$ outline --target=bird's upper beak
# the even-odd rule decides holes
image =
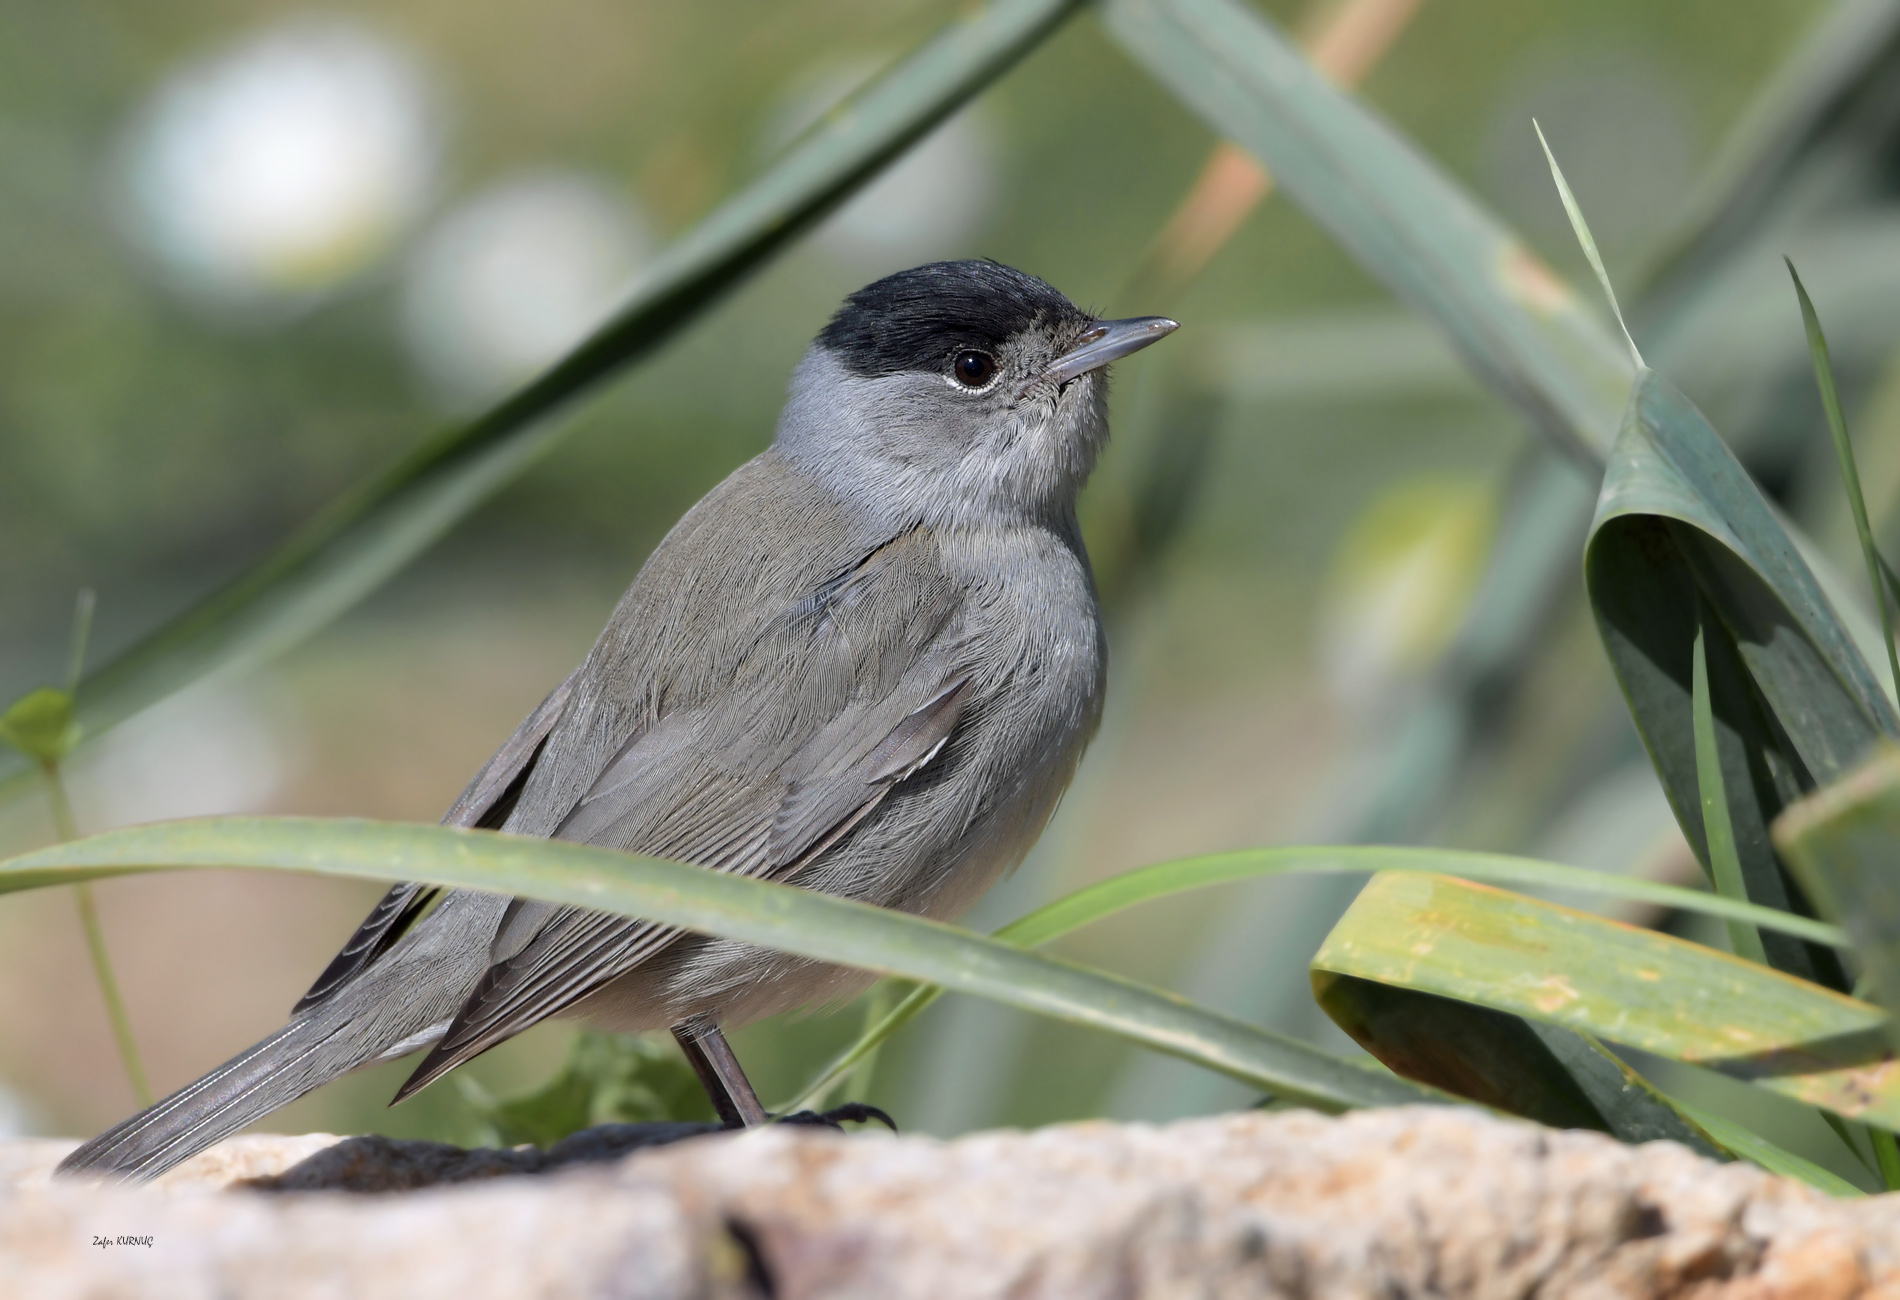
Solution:
[[[1164,317],[1139,317],[1097,322],[1084,333],[1073,348],[1057,358],[1038,376],[1038,382],[1046,381],[1061,384],[1098,369],[1164,338],[1178,328],[1178,322]]]

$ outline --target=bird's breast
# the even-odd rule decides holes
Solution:
[[[946,565],[966,587],[964,652],[969,658],[972,700],[967,713],[969,730],[958,756],[981,765],[990,805],[1017,795],[1039,799],[1035,791],[1054,780],[1059,794],[1099,721],[1105,688],[1105,649],[1096,597],[1085,560],[1058,535],[1035,528],[951,539],[945,550]]]

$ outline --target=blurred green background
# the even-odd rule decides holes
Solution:
[[[362,607],[266,669],[209,680],[108,736],[71,773],[83,829],[228,810],[430,819],[584,650],[651,545],[696,497],[768,442],[788,371],[843,294],[880,274],[935,257],[989,255],[1045,277],[1083,305],[1117,314],[1166,311],[1185,323],[1171,342],[1117,369],[1116,442],[1083,503],[1111,622],[1111,701],[1104,729],[1042,846],[970,919],[991,926],[1087,881],[1168,856],[1274,842],[1375,837],[1508,850],[1684,882],[1695,874],[1606,667],[1577,582],[1523,609],[1533,629],[1473,699],[1456,762],[1408,768],[1392,750],[1425,734],[1413,722],[1498,540],[1532,515],[1580,547],[1589,494],[1550,487],[1515,415],[1471,380],[1428,323],[1400,309],[1290,203],[1269,200],[1193,284],[1167,301],[1125,300],[1125,285],[1217,142],[1082,15],[799,246],[588,407],[557,450]],[[571,0],[314,8],[183,0],[167,5],[0,2],[0,700],[60,676],[74,589],[98,590],[95,663],[247,565],[341,491],[441,425],[534,373],[601,318],[636,271],[855,84],[934,31],[958,6],[882,0],[707,0],[691,5]],[[1425,0],[1363,94],[1576,282],[1587,282],[1529,123],[1542,121],[1618,277],[1634,288],[1670,243],[1724,137],[1829,6],[1815,0],[1683,1]],[[99,903],[154,1085],[169,1092],[273,1028],[377,894],[342,882],[214,875],[102,882]],[[870,1093],[908,1128],[942,1134],[1100,1114],[1155,1119],[1252,1102],[1238,1086],[1076,1030],[950,997],[885,1051]],[[1152,905],[1075,936],[1062,950],[1343,1050],[1357,1050],[1312,1006],[1303,966],[1353,888],[1335,880],[1232,887]],[[89,1133],[133,1109],[65,892],[11,896],[0,909],[0,1129]],[[1824,436],[1759,438],[1724,416],[1742,393],[1812,394],[1797,314],[1782,300],[1766,329],[1787,363],[1735,373],[1718,308],[1673,333],[1678,379],[1812,531],[1854,564]],[[453,1084],[387,1110],[401,1065],[353,1076],[270,1118],[267,1127],[471,1138],[474,1114]],[[1880,380],[1894,330],[1852,343],[1828,308],[1853,266],[1808,274],[1842,355],[1877,517],[1900,481],[1900,386]],[[769,1102],[787,1096],[862,1023],[848,1008],[745,1029],[735,1043]],[[555,1071],[573,1028],[544,1024],[468,1069],[493,1094],[525,1089]],[[46,810],[32,797],[0,808],[0,853],[47,840]],[[1776,1138],[1836,1163],[1819,1122],[1795,1115]],[[1295,30],[1313,14],[1285,1],[1264,8]]]

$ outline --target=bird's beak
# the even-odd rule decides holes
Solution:
[[[1082,335],[1076,346],[1052,362],[1038,378],[1039,382],[1065,383],[1157,342],[1178,328],[1178,322],[1164,317],[1139,317],[1098,322]]]

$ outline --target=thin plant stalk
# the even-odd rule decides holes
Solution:
[[[1842,410],[1827,344],[1815,308],[1791,260],[1784,257],[1797,293],[1817,383],[1879,615],[1896,697],[1900,699],[1900,652],[1896,652],[1892,613],[1882,571],[1883,564],[1875,546],[1851,441]]]
[[[79,739],[80,729],[74,717],[76,693],[83,670],[96,601],[91,589],[80,589],[75,602],[67,677],[63,688],[47,688],[28,694],[0,715],[0,738],[36,761],[45,780],[55,833],[61,843],[74,841],[80,836],[61,773],[61,761]],[[151,1105],[152,1093],[133,1035],[109,955],[90,882],[73,886],[80,922],[107,1014],[132,1089],[141,1106]]]
[[[940,997],[944,990],[937,985],[920,985],[894,1007],[887,1008],[874,1020],[867,1014],[866,1027],[857,1040],[838,1056],[805,1087],[801,1093],[777,1109],[781,1114],[816,1108],[839,1082],[847,1078],[855,1079],[858,1071],[874,1068],[881,1044]]]
[[[140,1107],[151,1106],[154,1096],[134,1036],[108,950],[90,882],[73,886],[79,917],[95,975],[127,1077]],[[41,765],[47,784],[56,834],[62,843],[78,839],[76,823],[57,762],[47,762]]]
[[[847,1103],[863,1103],[868,1101],[880,1053],[881,1044],[874,1044],[861,1060],[846,1082],[840,1099]],[[873,990],[865,1008],[864,1029],[868,1030],[881,1022],[897,1001],[895,985],[890,981],[881,981]]]

